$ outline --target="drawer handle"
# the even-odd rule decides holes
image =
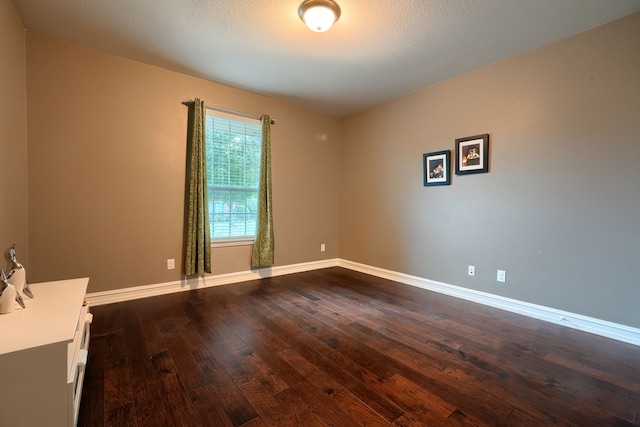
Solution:
[[[79,353],[78,360],[77,364],[79,365],[86,366],[88,357],[88,350],[80,350]]]

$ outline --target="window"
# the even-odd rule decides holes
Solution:
[[[259,120],[250,119],[207,110],[205,131],[210,232],[212,243],[251,240],[255,239],[260,169],[261,141],[262,128]]]

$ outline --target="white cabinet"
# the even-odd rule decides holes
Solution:
[[[26,309],[17,306],[12,313],[0,315],[0,426],[25,427],[45,426],[50,427],[72,426],[76,425],[89,343],[90,324],[92,317],[84,300],[89,278],[30,284],[35,298],[25,298]]]

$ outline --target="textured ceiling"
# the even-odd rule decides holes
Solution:
[[[65,39],[136,60],[252,91],[337,116],[347,115],[396,97],[569,36],[639,10],[640,0],[337,0],[343,10],[340,20],[326,33],[312,33],[299,19],[297,12],[300,0],[12,0],[26,29]]]

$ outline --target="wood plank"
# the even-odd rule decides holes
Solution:
[[[189,391],[189,396],[198,414],[203,426],[235,427],[256,418],[256,416],[245,418],[241,412],[235,412],[232,408],[228,409],[221,405],[221,393],[225,392],[210,384],[207,384]]]
[[[376,392],[369,384],[378,382],[390,375],[380,376],[339,351],[340,343],[334,337],[325,335],[320,331],[316,331],[314,336],[297,333],[295,330],[290,334],[265,316],[261,322],[280,335],[289,337],[288,342],[295,347],[296,351],[303,355],[317,366],[337,380],[352,393],[360,399],[364,401],[387,420],[392,421],[403,414],[399,408]]]
[[[113,407],[106,411],[105,416],[105,425],[116,427],[127,427],[136,426],[135,409],[133,403],[129,403],[119,406]]]
[[[278,355],[272,352],[268,348],[256,343],[256,351],[274,370],[305,403],[329,425],[346,426],[357,425],[352,417],[331,403],[331,396],[334,390],[330,388],[320,388],[316,387],[282,358]],[[290,393],[287,389],[280,393]]]
[[[205,376],[209,378],[209,383],[204,388],[210,396],[215,396],[215,404],[221,406],[227,414],[233,425],[241,425],[252,420],[257,417],[257,413],[249,401],[245,398],[237,384],[233,380],[224,366],[217,357],[205,348],[194,350],[195,365],[200,367]]]
[[[259,381],[252,381],[242,384],[241,389],[245,396],[252,404],[259,416],[247,424],[249,426],[267,425],[268,426],[297,427],[296,420],[291,416],[289,411],[284,408],[281,401],[276,400],[274,396],[278,393],[273,394],[271,387]],[[280,391],[286,390],[286,388]]]
[[[124,344],[122,335],[115,335],[113,334],[106,337],[106,349],[104,377],[104,402],[105,412],[128,405],[133,403],[133,396],[131,382],[131,370],[126,357],[123,353]]]
[[[245,367],[244,371],[247,374],[245,378],[239,377],[236,382],[242,390],[243,384],[254,382],[260,383],[265,389],[264,392],[273,395],[288,388],[288,385],[278,376],[274,372],[259,356],[254,353],[252,349],[248,348],[236,352],[238,359]]]
[[[133,386],[133,391],[135,414],[138,425],[148,427],[172,427],[166,415],[160,388],[155,378],[148,378],[136,382]]]
[[[304,398],[290,388],[274,394],[274,397],[282,409],[286,411],[288,415],[287,418],[291,420],[292,426],[326,427],[334,425],[331,422],[324,419],[310,408],[306,398]],[[351,426],[356,424],[347,424]]]
[[[157,383],[167,420],[171,426],[201,426],[200,420],[189,398],[177,372],[176,367],[169,352],[164,352],[152,356],[152,362],[155,372]]]

